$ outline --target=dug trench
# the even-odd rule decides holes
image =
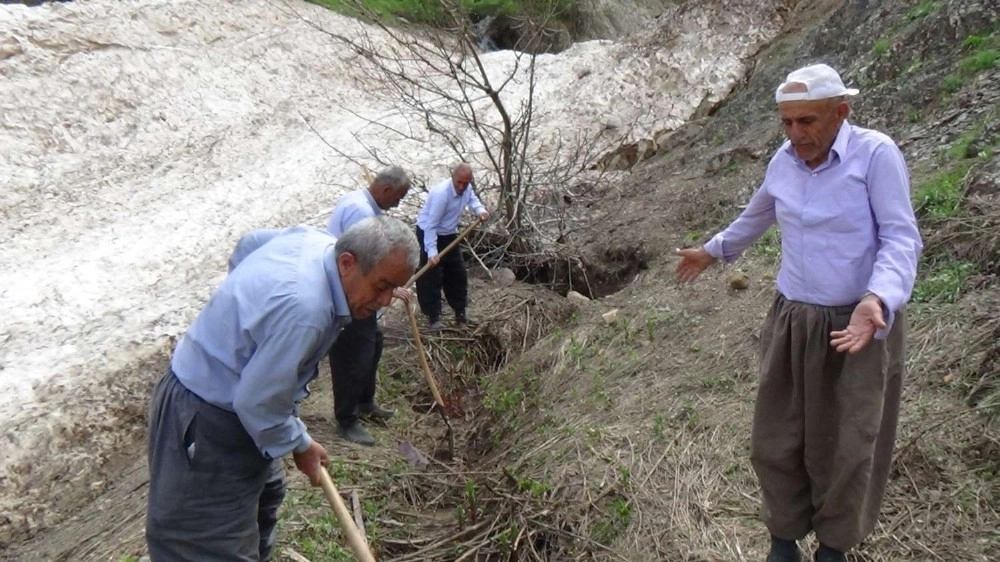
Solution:
[[[535,262],[517,269],[518,280],[512,283],[491,280],[470,256],[472,311],[481,323],[472,329],[451,325],[439,334],[422,333],[422,341],[454,430],[455,448],[449,448],[446,429],[420,368],[408,320],[401,306],[391,306],[382,319],[386,345],[380,367],[379,400],[398,412],[388,424],[368,424],[379,443],[371,448],[348,444],[335,435],[329,368],[324,364],[300,413],[315,439],[325,444],[331,457],[330,472],[349,506],[353,506],[380,558],[432,560],[467,542],[471,548],[499,549],[509,537],[502,537],[516,511],[509,495],[521,496],[531,484],[518,478],[515,461],[499,463],[508,453],[504,445],[516,429],[533,425],[533,387],[539,374],[531,367],[512,367],[526,352],[580,315],[580,304],[563,296],[571,289],[595,298],[608,295],[627,285],[646,264],[641,248],[626,247],[596,251],[592,257]],[[69,483],[54,482],[35,491],[46,511],[43,523],[14,530],[0,550],[0,560],[44,561],[130,560],[143,556],[145,502],[148,473],[145,461],[145,407],[139,407],[114,430],[124,435],[113,450],[101,455],[99,466],[77,465],[84,476]],[[293,551],[314,560],[345,552],[338,525],[319,489],[312,488],[288,459],[289,491],[281,516],[278,560],[294,560]],[[167,365],[167,354],[160,354],[128,371],[147,390]],[[532,532],[538,548],[573,533],[571,525],[553,535]],[[447,550],[437,543],[444,535],[458,535]]]

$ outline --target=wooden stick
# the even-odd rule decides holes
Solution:
[[[438,388],[432,372],[428,363],[413,308],[410,304],[405,304],[414,341],[418,351],[418,355],[424,377],[438,406],[440,414],[445,423],[447,430],[446,436],[448,440],[449,450],[450,457],[454,458],[454,432],[449,418],[445,408],[445,404]]]
[[[351,515],[342,499],[325,467],[320,467],[321,483],[323,491],[337,518],[350,546],[356,557],[361,562],[375,562],[375,559],[369,548],[368,544],[355,525]]]
[[[442,257],[459,244],[479,223],[478,219],[468,225],[451,243],[446,246],[443,250],[439,251],[438,256]],[[402,288],[409,288],[423,275],[435,265],[429,261],[412,276]],[[422,244],[423,240],[418,243]]]
[[[311,562],[310,560],[296,551],[287,547],[283,549],[283,554],[287,557],[293,560],[293,562]]]
[[[425,379],[439,408],[444,409],[444,402],[438,388],[428,362],[426,356],[416,319],[412,306],[406,306],[412,332],[415,342],[422,371]]]
[[[353,511],[354,521],[362,536],[367,540],[367,536],[363,519],[363,513],[358,493],[352,489],[351,494],[352,505]]]

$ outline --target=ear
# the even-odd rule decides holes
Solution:
[[[350,252],[344,252],[337,256],[337,261],[338,269],[342,274],[346,274],[356,267],[358,263],[356,257]]]
[[[845,101],[838,103],[837,111],[837,115],[839,119],[846,119],[850,112],[850,105]]]

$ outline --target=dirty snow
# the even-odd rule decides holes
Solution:
[[[153,380],[159,373],[135,373],[124,368],[170,349],[224,273],[226,255],[240,233],[251,229],[307,222],[320,225],[339,193],[362,185],[358,166],[337,156],[325,143],[359,155],[352,133],[365,129],[366,118],[405,128],[405,118],[369,91],[380,88],[353,75],[342,48],[304,22],[300,16],[331,30],[359,30],[359,23],[299,1],[93,0],[28,7],[0,5],[0,311],[0,413],[6,437],[0,444],[0,512],[13,513],[25,505],[21,485],[46,481],[58,468],[58,453],[101,448],[103,440],[72,444],[83,418],[101,418],[113,426],[117,400],[144,404],[147,397],[126,389],[146,388],[131,376]],[[537,94],[539,147],[558,132],[598,132],[611,123],[636,123],[637,138],[679,125],[704,101],[721,100],[743,72],[741,58],[777,31],[775,21],[752,21],[750,10],[694,8],[626,42],[590,41],[561,54],[539,57]],[[383,153],[429,182],[442,177],[451,156],[439,143],[382,140]],[[498,77],[514,65],[511,52],[484,55],[491,73]],[[527,91],[524,81],[512,83],[505,94],[512,103]],[[379,135],[369,132],[365,140],[379,144]]]

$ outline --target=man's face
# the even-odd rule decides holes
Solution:
[[[348,302],[352,318],[361,319],[369,317],[390,303],[393,289],[404,285],[413,273],[413,269],[409,266],[405,252],[401,250],[394,250],[378,263],[367,274],[363,274],[356,257],[347,251],[337,257],[341,280]]]
[[[815,168],[825,161],[840,128],[849,111],[848,103],[837,100],[810,100],[808,101],[787,101],[779,104],[779,110],[785,134],[792,144],[797,155],[811,168]]]
[[[472,181],[472,172],[468,170],[459,170],[453,174],[452,178],[455,191],[460,196],[468,187]]]
[[[406,195],[410,187],[408,183],[403,189],[398,190],[394,190],[389,186],[378,186],[377,193],[376,202],[382,210],[388,210],[397,207],[401,201]]]

